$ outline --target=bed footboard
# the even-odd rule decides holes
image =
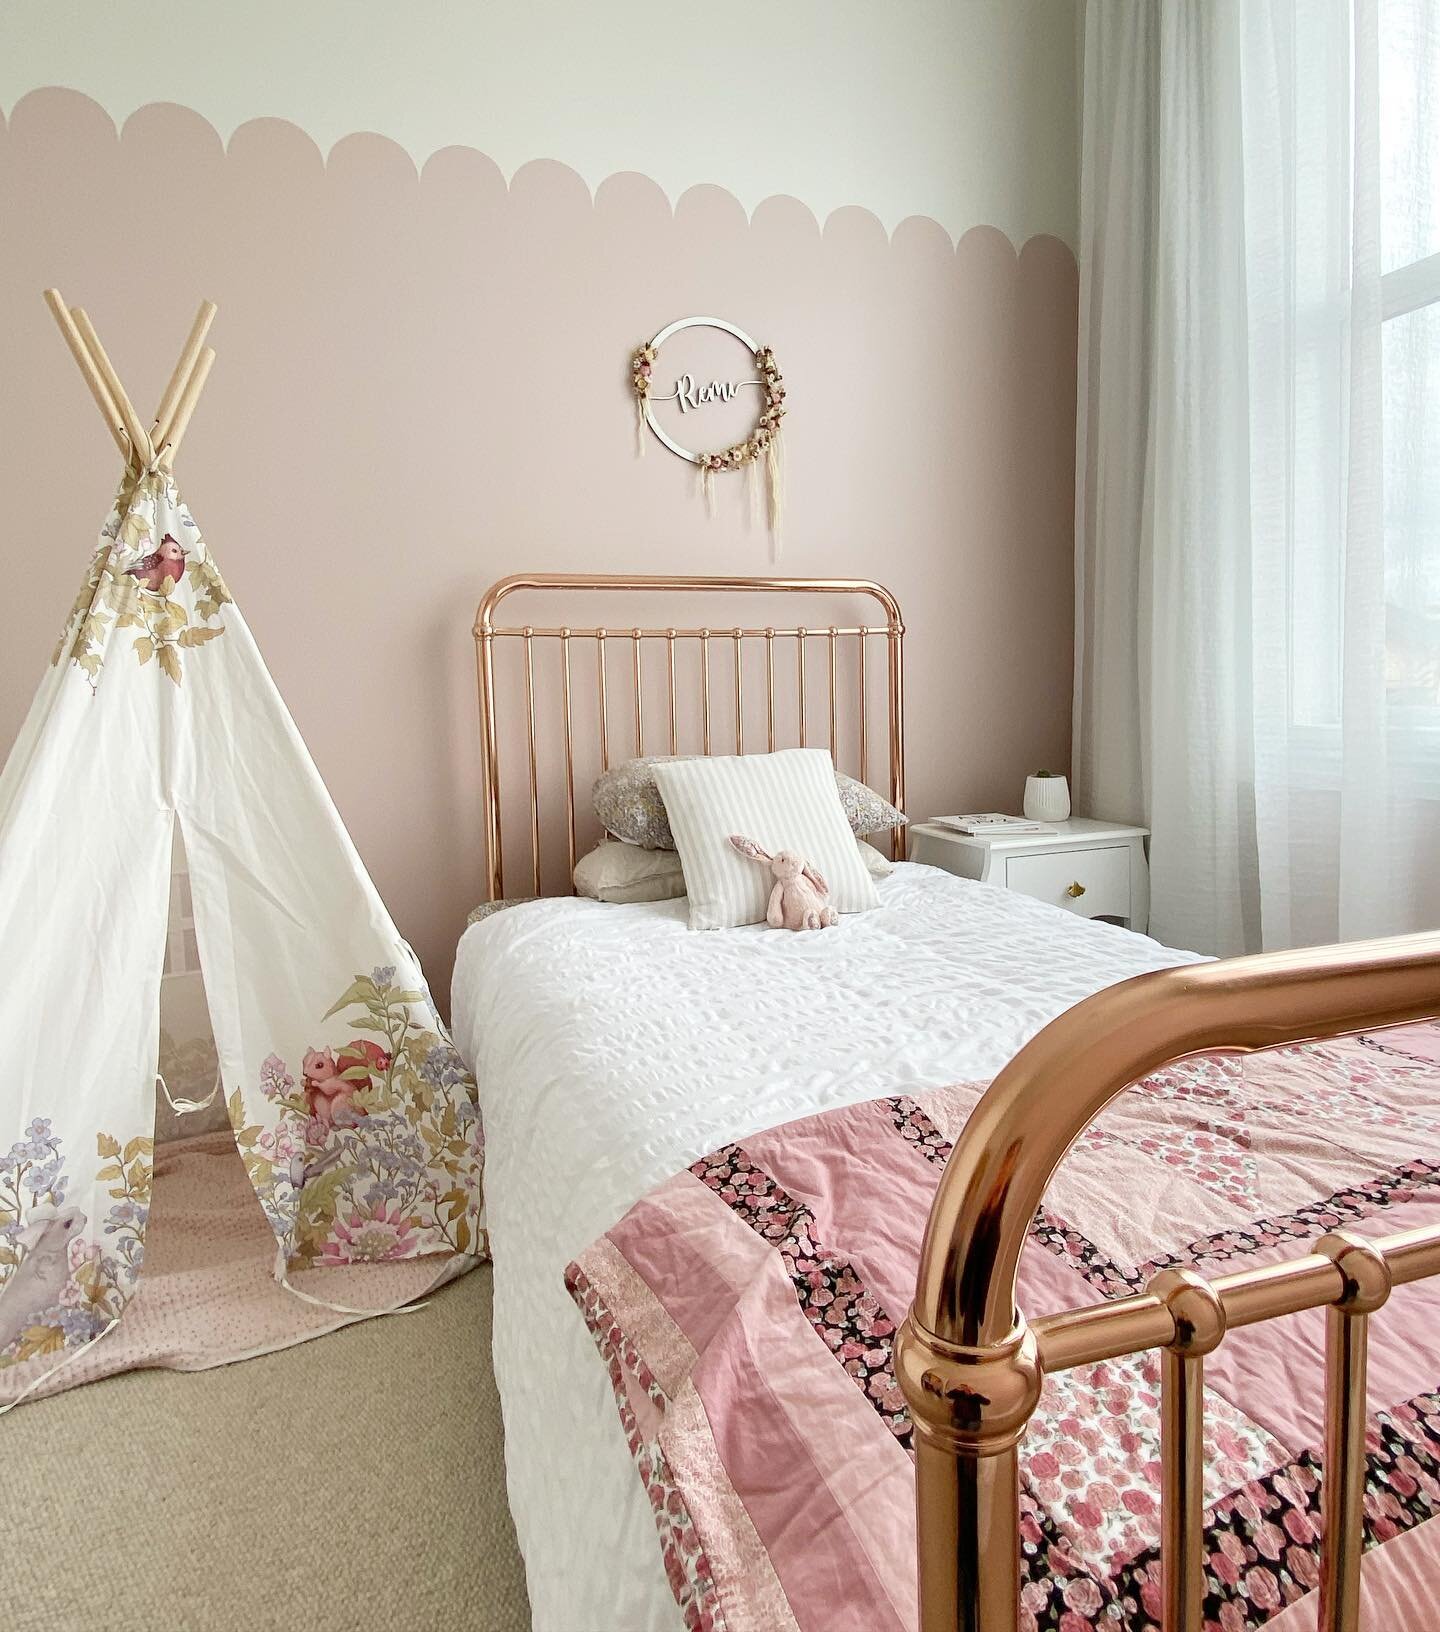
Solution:
[[[1365,1446],[1367,1322],[1395,1286],[1440,1272],[1440,1227],[1411,1230],[1373,1243],[1341,1231],[1323,1236],[1304,1257],[1209,1280],[1189,1271],[1163,1271],[1139,1295],[1068,1311],[1028,1325],[1015,1305],[1021,1246],[1054,1171],[1074,1141],[1126,1086],[1177,1060],[1204,1053],[1253,1051],[1440,1017],[1440,934],[1176,967],[1131,979],[1088,998],[1045,1027],[1002,1071],[982,1098],[949,1159],[927,1226],[914,1305],[896,1340],[896,1371],[915,1425],[921,1632],[1015,1632],[1019,1607],[1019,1444],[1039,1400],[1044,1373],[1154,1349],[1162,1350],[1162,1564],[1165,1632],[1200,1632],[1203,1584],[1203,1358],[1230,1329],[1316,1307],[1327,1306],[1325,1463],[1320,1623],[1325,1632],[1356,1632],[1358,1618]]]

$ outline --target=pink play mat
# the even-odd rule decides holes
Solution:
[[[307,1295],[363,1313],[342,1313],[304,1301],[274,1281],[275,1241],[227,1130],[158,1145],[144,1264],[136,1292],[115,1329],[33,1389],[30,1400],[130,1369],[149,1367],[198,1370],[258,1356],[291,1346],[413,1301],[471,1266],[475,1260],[433,1256],[402,1262],[344,1266],[294,1274],[292,1284]],[[28,1366],[0,1373],[0,1407],[9,1402],[35,1374]]]

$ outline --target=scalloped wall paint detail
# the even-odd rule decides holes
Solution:
[[[226,136],[257,114],[284,116],[309,132],[323,153],[354,130],[374,130],[396,141],[420,168],[439,149],[460,143],[490,153],[506,178],[539,154],[565,161],[594,189],[613,171],[652,175],[673,202],[698,181],[721,182],[750,209],[774,192],[801,196],[822,219],[841,204],[862,203],[891,228],[911,214],[934,217],[955,237],[976,221],[996,223],[1017,243],[1044,231],[1074,242],[1077,211],[1077,0],[910,0],[886,7],[864,0],[730,0],[723,13],[655,0],[493,0],[462,6],[451,0],[244,0],[124,0],[8,0],[0,9],[0,110],[47,84],[82,90],[120,122],[144,104],[175,98],[196,109]]]
[[[505,178],[485,154],[456,146],[433,154],[420,173],[398,145],[368,133],[343,139],[324,161],[309,136],[280,120],[252,120],[224,142],[201,116],[171,103],[140,108],[119,131],[101,107],[78,93],[49,89],[23,98],[0,129],[0,219],[12,225],[0,268],[0,456],[8,495],[0,568],[25,591],[0,657],[0,753],[9,749],[84,567],[116,476],[113,452],[39,297],[49,283],[89,309],[125,381],[148,413],[202,295],[218,300],[217,363],[180,462],[180,480],[377,885],[443,994],[456,938],[482,881],[471,615],[485,586],[515,569],[766,573],[769,539],[750,520],[741,477],[718,483],[718,516],[707,522],[691,469],[658,448],[637,460],[627,366],[635,342],[685,312],[719,311],[778,348],[788,390],[785,572],[880,577],[906,608],[910,810],[1018,807],[1027,769],[1069,763],[1077,268],[1068,247],[1042,234],[1017,250],[997,227],[975,226],[954,245],[934,221],[904,222],[891,237],[869,211],[839,208],[821,226],[801,202],[775,196],[748,214],[723,188],[691,187],[671,206],[655,181],[620,173],[591,191],[573,170],[542,159]]]

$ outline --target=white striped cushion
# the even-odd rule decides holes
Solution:
[[[826,878],[830,904],[841,914],[878,906],[878,895],[857,847],[838,794],[830,754],[821,749],[792,749],[769,754],[705,758],[655,763],[654,771],[683,868],[691,929],[718,929],[763,921],[774,880],[767,868],[738,854],[729,843],[731,833],[751,838],[772,854],[783,849],[797,852]]]

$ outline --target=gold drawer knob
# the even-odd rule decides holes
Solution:
[[[1066,892],[1069,897],[1074,898],[1078,898],[1086,893],[1086,886],[1078,881],[1074,881],[1067,888]]]

